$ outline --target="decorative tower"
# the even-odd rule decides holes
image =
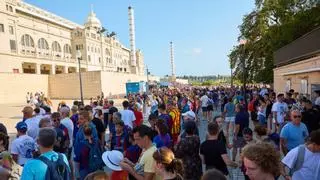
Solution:
[[[171,76],[170,80],[173,82],[177,81],[176,80],[175,66],[174,61],[174,50],[173,43],[171,40],[170,45],[170,55],[171,71]]]
[[[131,61],[131,67],[132,71],[130,72],[138,74],[140,72],[136,72],[139,70],[136,67],[136,55],[135,38],[135,32],[134,15],[134,11],[132,7],[130,5],[128,8],[129,24],[129,31],[130,41],[130,45],[131,53],[130,51]]]

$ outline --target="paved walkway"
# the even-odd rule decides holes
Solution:
[[[227,179],[234,180],[244,180],[244,176],[240,169],[241,168],[228,168],[229,170],[229,178]],[[203,120],[203,119],[200,114],[200,122],[199,127],[200,139],[202,143],[205,139],[207,131],[207,127],[208,123],[207,120]],[[214,111],[213,113],[213,117],[214,117],[221,114],[221,111]],[[227,150],[230,157],[231,157],[231,152],[228,148]],[[221,107],[217,108],[220,109],[220,108]],[[237,160],[239,158],[238,156]]]

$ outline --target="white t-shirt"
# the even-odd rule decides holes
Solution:
[[[27,129],[27,135],[31,137],[32,137],[35,141],[38,135],[39,129],[39,123],[41,119],[42,116],[35,116],[33,117],[26,120],[25,121],[26,125],[27,124],[28,131]]]
[[[208,101],[209,99],[207,95],[203,95],[200,99],[202,108],[203,107],[207,107],[208,105]]]
[[[61,124],[62,124],[68,129],[68,133],[70,141],[69,149],[70,148],[73,146],[73,136],[74,126],[72,120],[68,117],[65,118],[61,120]]]
[[[320,178],[320,153],[314,153],[308,150],[308,148],[305,148],[305,151],[304,162],[301,168],[302,169],[300,169],[293,173],[292,180],[300,180],[304,179],[309,180],[319,180]],[[299,146],[288,152],[288,154],[282,159],[282,163],[286,165],[288,168],[292,169],[296,160],[298,156],[298,152]]]
[[[129,110],[125,109],[127,110],[123,110],[119,113],[121,113],[121,119],[124,123],[126,125],[130,127],[131,128],[133,128],[133,124],[132,122],[136,120],[135,116],[133,112],[134,111]]]
[[[11,154],[15,154],[18,155],[18,163],[19,165],[23,165],[25,164],[27,160],[32,159],[32,153],[35,149],[35,143],[34,139],[27,135],[24,135],[20,136],[13,141],[11,147]]]
[[[287,111],[288,113],[288,108],[287,104],[283,102],[281,103],[277,101],[277,102],[273,104],[272,108],[272,112],[277,112],[277,123],[283,123],[284,121],[284,116],[285,118]]]

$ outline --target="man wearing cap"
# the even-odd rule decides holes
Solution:
[[[23,120],[27,125],[28,128],[27,135],[31,137],[35,140],[37,137],[39,129],[39,123],[41,119],[41,117],[37,116],[33,116],[33,108],[30,106],[25,106],[22,111],[23,115]]]
[[[19,165],[23,166],[28,160],[32,158],[32,154],[35,149],[35,143],[34,139],[26,135],[27,129],[28,131],[27,125],[25,122],[21,121],[22,122],[18,122],[16,126],[17,132],[17,137],[12,143],[11,149],[11,153],[13,158]]]
[[[191,123],[194,124],[195,128],[195,135],[198,135],[199,137],[199,132],[196,122],[196,116],[194,112],[192,111],[187,111],[187,112],[182,114],[183,123],[189,122],[193,122]],[[184,126],[183,128],[183,132],[180,136],[180,140],[182,137],[182,139],[185,138],[186,134],[185,130],[184,132],[185,128]]]
[[[22,111],[23,115],[23,121],[27,121],[26,120],[33,117],[33,108],[30,106],[25,106]]]

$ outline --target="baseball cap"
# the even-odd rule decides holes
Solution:
[[[25,106],[22,111],[22,112],[26,112],[33,113],[33,108],[30,106]]]
[[[27,130],[27,124],[25,122],[21,121],[22,122],[18,122],[16,126],[16,129],[19,130]]]
[[[186,113],[182,113],[182,116],[188,116],[194,118],[196,117],[195,113],[192,111],[187,111]]]
[[[61,109],[60,107],[60,112],[63,113],[69,113],[70,111],[71,110],[67,107],[62,107]]]
[[[73,111],[78,111],[78,106],[77,105],[73,105],[71,109]]]

